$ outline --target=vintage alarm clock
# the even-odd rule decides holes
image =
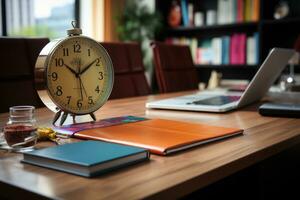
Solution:
[[[47,107],[56,113],[53,124],[60,118],[60,126],[64,123],[68,115],[72,115],[75,123],[75,115],[81,115],[90,114],[93,120],[96,120],[94,112],[104,105],[109,97],[112,90],[114,77],[113,66],[110,57],[104,47],[94,40],[88,37],[82,36],[82,30],[76,26],[76,21],[72,22],[73,29],[67,31],[68,36],[64,38],[51,41],[41,51],[37,59],[35,69],[35,83],[40,98]]]

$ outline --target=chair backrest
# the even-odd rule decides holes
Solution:
[[[153,49],[154,64],[155,68],[155,72],[159,88],[160,93],[173,92],[187,90],[197,89],[198,87],[199,80],[196,67],[194,66],[190,50],[188,46],[180,45],[167,44],[162,42],[153,42],[151,45]]]
[[[1,62],[0,85],[1,97],[0,112],[8,112],[9,107],[16,105],[32,105],[37,107],[41,107],[43,105],[38,96],[34,88],[34,73],[35,61],[39,54],[42,48],[49,42],[49,38],[18,38],[0,37],[0,50]]]
[[[137,43],[129,43],[103,42],[99,44],[101,44],[107,51],[111,57],[114,68],[115,77],[114,80],[114,84],[112,92],[110,99],[113,99],[127,97],[140,96],[150,94],[150,88],[147,82],[145,75],[145,71],[142,58],[141,46]]]

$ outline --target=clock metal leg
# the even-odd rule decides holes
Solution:
[[[95,120],[96,122],[96,115],[95,117],[94,113],[90,113],[90,115],[94,122]]]
[[[54,125],[61,115],[62,111],[60,110],[55,114],[52,124]]]
[[[76,122],[75,117],[76,117],[73,113],[72,118],[74,125]]]
[[[64,112],[61,118],[60,122],[60,126],[62,126],[66,119],[68,115],[68,113],[66,112]]]

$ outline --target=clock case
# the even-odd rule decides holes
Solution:
[[[70,30],[68,30],[69,37],[64,38],[56,39],[49,42],[41,51],[37,59],[34,72],[35,76],[35,87],[38,94],[43,103],[52,111],[56,113],[53,120],[53,126],[60,117],[60,122],[59,124],[61,127],[69,115],[73,117],[73,123],[76,123],[75,119],[76,115],[84,115],[89,114],[94,121],[96,121],[96,118],[93,112],[94,112],[104,105],[104,104],[108,99],[111,93],[113,86],[114,78],[114,74],[112,62],[109,55],[103,46],[89,37],[79,35],[75,35],[69,34]],[[103,52],[107,53],[107,58],[108,58],[107,62],[110,62],[111,69],[111,82],[108,89],[106,98],[100,106],[95,108],[95,109],[88,113],[75,113],[55,103],[55,101],[50,94],[49,89],[47,83],[47,70],[50,60],[54,53],[59,47],[59,45],[67,40],[77,38],[83,39],[82,38],[94,41],[101,48],[103,48]]]

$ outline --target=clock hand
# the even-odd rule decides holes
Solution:
[[[84,92],[86,97],[87,97],[87,93],[82,81],[81,77],[79,75],[79,80]]]
[[[77,76],[77,72],[73,69],[67,65],[65,64],[63,65],[67,67],[66,68],[70,70],[75,76]]]
[[[78,70],[80,72],[77,73],[76,74],[76,79],[78,79],[79,83],[80,94],[81,96],[81,100],[83,100],[83,95],[82,90],[81,79],[79,73],[80,73],[81,69],[81,68],[80,64]]]
[[[80,89],[81,100],[83,100],[83,96],[81,82],[79,78],[79,87],[80,85],[79,89]]]
[[[86,71],[96,62],[98,58],[96,59],[85,67],[82,71],[79,72],[79,76],[80,75],[84,73]]]

